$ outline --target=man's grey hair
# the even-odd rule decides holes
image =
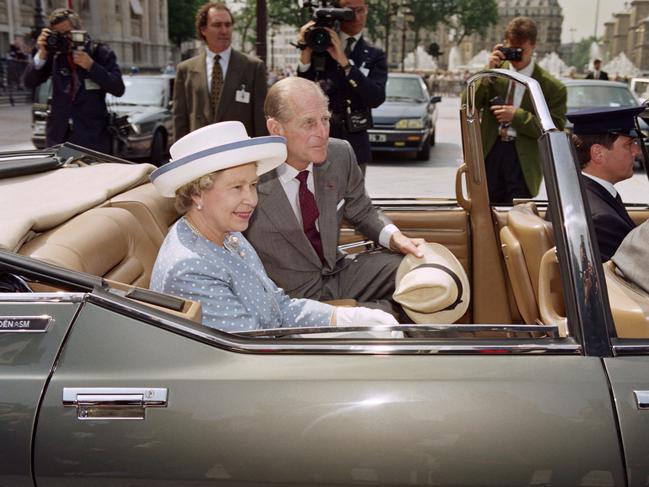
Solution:
[[[272,85],[268,92],[264,105],[264,112],[267,119],[272,118],[282,123],[288,122],[294,115],[292,111],[293,106],[292,97],[300,97],[310,91],[318,95],[322,99],[324,106],[328,106],[328,98],[319,85],[312,81],[295,76],[291,76],[283,79]]]

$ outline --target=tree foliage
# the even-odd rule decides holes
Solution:
[[[489,26],[497,23],[498,19],[498,8],[496,0],[453,0],[454,6],[452,13],[447,18],[446,22],[451,28],[455,29],[455,42],[459,45],[464,38],[476,33],[484,37]]]
[[[195,25],[195,16],[198,9],[204,2],[203,0],[168,0],[168,9],[169,39],[171,43],[179,47],[182,42],[196,38]]]
[[[588,65],[591,57],[590,50],[592,43],[596,40],[592,35],[591,37],[585,38],[579,41],[575,46],[572,58],[572,65],[575,66],[578,72],[584,72],[588,70]]]

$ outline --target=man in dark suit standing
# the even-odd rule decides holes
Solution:
[[[395,274],[404,254],[410,253],[420,256],[418,246],[424,240],[407,238],[379,209],[375,208],[365,190],[363,177],[350,144],[346,141],[328,138],[330,116],[326,97],[318,85],[298,77],[288,77],[270,87],[265,107],[269,132],[286,138],[288,156],[285,163],[260,178],[257,188],[259,201],[250,223],[246,236],[258,253],[269,276],[292,297],[302,297],[320,300],[355,299],[364,306],[375,307],[391,312],[398,310],[391,301],[395,286]],[[366,237],[393,251],[379,251],[346,256],[336,248],[343,218]]]
[[[594,70],[589,72],[586,77],[586,79],[605,80],[609,80],[607,72],[601,70],[601,60],[596,58],[593,62],[593,66]]]
[[[364,0],[338,0],[337,6],[351,9],[354,14],[353,20],[340,22],[340,34],[328,28],[332,44],[325,53],[315,54],[305,41],[305,34],[314,22],[310,22],[301,28],[298,45],[302,48],[297,75],[318,82],[329,99],[329,108],[332,114],[330,129],[330,136],[350,141],[359,164],[364,174],[367,165],[372,159],[367,129],[371,127],[371,109],[384,103],[387,78],[387,62],[385,53],[364,40],[362,33],[367,18],[368,8]]]
[[[105,44],[92,41],[82,28],[80,17],[72,9],[54,9],[49,16],[49,28],[44,28],[37,38],[37,51],[25,71],[24,80],[25,86],[32,89],[52,78],[52,100],[46,128],[46,145],[50,146],[66,142],[71,142],[88,148],[106,153],[111,152],[111,138],[108,127],[108,114],[105,100],[106,92],[118,97],[125,92],[121,71],[113,51]],[[72,42],[73,31],[82,44],[75,46]]]
[[[209,124],[222,121],[241,121],[250,136],[259,136],[267,134],[263,110],[263,105],[267,90],[267,80],[265,66],[261,60],[232,49],[231,42],[234,20],[228,7],[223,3],[207,2],[199,9],[196,16],[196,29],[199,36],[207,45],[200,54],[178,64],[175,82],[173,108],[174,136],[176,140],[190,132]]]
[[[585,188],[601,256],[603,262],[608,261],[615,252],[624,238],[636,225],[628,214],[614,185],[633,176],[634,159],[641,155],[635,124],[635,118],[645,107],[626,107],[624,108],[599,108],[576,111],[567,114],[567,118],[573,123],[573,141],[580,164]]]

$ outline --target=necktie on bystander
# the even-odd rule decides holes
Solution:
[[[214,63],[212,69],[211,77],[210,98],[210,102],[214,119],[216,119],[216,114],[219,104],[221,94],[223,86],[223,74],[222,69],[220,64],[220,60],[221,56],[217,53],[214,57]]]
[[[345,55],[349,58],[351,55],[353,49],[353,45],[355,41],[355,37],[348,37],[346,41],[346,45],[344,51]]]
[[[307,185],[307,181],[309,170],[303,170],[296,177],[300,183],[298,196],[299,196],[300,211],[302,215],[303,229],[305,234],[322,262],[324,262],[324,258],[320,234],[315,225],[316,221],[319,216],[319,212],[314,195],[309,189]]]

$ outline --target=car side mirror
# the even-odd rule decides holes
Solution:
[[[435,96],[431,96],[430,98],[430,102],[433,103],[438,103],[442,101],[442,97],[437,95]]]

